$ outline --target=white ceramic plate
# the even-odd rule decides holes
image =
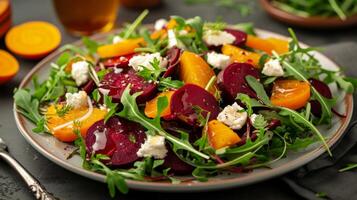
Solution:
[[[172,184],[168,182],[146,182],[127,180],[127,183],[130,188],[143,190],[158,191],[172,191],[176,192],[183,191],[205,191],[240,186],[250,184],[272,178],[283,174],[302,166],[316,158],[326,151],[320,143],[315,143],[307,148],[298,152],[288,152],[287,157],[278,161],[271,165],[271,169],[257,169],[249,173],[225,175],[220,175],[210,179],[206,182],[199,182],[195,181],[189,182],[185,182],[178,184]],[[14,114],[17,125],[24,138],[38,151],[46,157],[57,164],[75,173],[98,181],[105,182],[105,176],[98,173],[85,170],[81,166],[82,162],[80,156],[74,156],[70,159],[66,159],[73,149],[73,146],[59,141],[55,138],[49,135],[37,134],[31,131],[34,126],[25,118],[17,112],[14,104]],[[347,117],[342,119],[335,116],[333,119],[332,127],[318,127],[327,140],[328,145],[331,146],[341,138],[351,119],[353,107],[353,102],[352,95],[345,96],[343,92],[338,92],[336,87],[331,87],[334,96],[341,97],[337,105],[337,110],[341,113],[347,113]],[[45,80],[48,76],[51,61],[53,63],[62,52],[56,51],[44,59],[34,67],[31,71],[23,80],[20,87],[31,87],[31,80],[34,75],[38,75],[41,80]],[[322,54],[316,52],[316,56],[324,66],[331,70],[337,70],[338,66],[332,61]],[[286,38],[286,37],[270,32],[262,30],[257,30],[258,35],[262,37],[275,37]],[[98,41],[102,41],[106,39],[109,33],[95,36],[92,38]],[[79,41],[73,44],[81,46],[81,42]]]

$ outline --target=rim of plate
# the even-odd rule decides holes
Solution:
[[[128,187],[134,189],[150,191],[173,192],[190,192],[206,190],[216,190],[247,185],[273,178],[298,168],[315,159],[326,151],[322,145],[321,145],[291,161],[282,164],[276,167],[266,170],[254,172],[256,174],[249,176],[242,176],[230,178],[210,180],[206,182],[183,182],[179,184],[172,184],[169,182],[149,182],[130,180],[126,180]],[[60,159],[49,152],[36,141],[32,136],[33,132],[31,130],[27,130],[24,125],[25,117],[21,116],[19,112],[17,112],[15,103],[13,105],[13,111],[17,127],[27,142],[45,157],[64,168],[77,174],[98,181],[105,182],[105,176],[101,174],[83,169],[83,168],[72,165],[71,164]],[[346,106],[346,110],[352,110],[352,112],[347,112],[346,118],[340,118],[341,124],[337,130],[327,141],[328,146],[331,147],[342,137],[352,117],[353,111],[353,96],[350,94],[346,94],[344,101]],[[50,62],[62,52],[58,49],[38,63],[24,78],[18,88],[22,88],[30,82],[34,74],[43,68],[48,67],[46,64]],[[257,28],[256,30],[258,34],[268,34],[287,39],[288,37],[269,31]],[[111,34],[120,30],[121,29],[116,29],[110,32],[99,34],[92,36],[91,39],[100,40]],[[335,62],[320,52],[319,54],[323,57],[335,65],[338,66]],[[71,44],[79,46],[83,43],[79,40]],[[307,46],[306,44],[302,43],[302,45]]]

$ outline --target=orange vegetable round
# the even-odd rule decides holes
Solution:
[[[0,50],[0,84],[3,84],[9,81],[10,80],[18,73],[19,69],[19,64],[15,57],[14,57],[10,54],[7,52],[3,50]]]
[[[234,61],[234,62],[243,63],[248,63],[252,65],[257,68],[259,66],[259,62],[261,55],[257,53],[248,51],[245,50],[235,46],[226,44],[227,45],[223,45],[222,49],[222,53],[226,55],[231,57]]]
[[[271,101],[274,105],[288,108],[296,110],[297,109],[304,107],[308,101],[310,97],[310,85],[308,82],[296,80],[277,80],[279,81],[275,81],[272,92]]]
[[[16,26],[10,29],[5,38],[5,42],[8,49],[14,53],[22,57],[30,59],[37,59],[41,58],[45,56],[54,50],[60,45],[61,39],[61,35],[59,30],[53,25],[47,22],[39,21],[34,21],[32,22],[27,22]]]
[[[179,76],[182,81],[186,84],[190,84],[189,83],[200,86],[200,87],[205,88],[208,83],[213,76],[215,76],[215,74],[212,68],[207,64],[205,60],[198,55],[192,52],[186,51],[184,51],[181,56],[180,59],[180,63]],[[216,90],[216,86],[214,86],[209,89],[210,93],[214,95]]]
[[[208,123],[208,125],[207,134],[210,145],[215,149],[219,149],[225,147],[234,145],[238,143],[241,139],[238,135],[238,134],[221,122],[217,120],[213,120]]]
[[[88,108],[86,107],[71,110],[63,116],[59,116],[57,113],[56,108],[59,109],[64,105],[59,104],[57,105],[52,105],[48,108],[46,114],[47,125],[50,131],[55,137],[61,141],[66,142],[73,142],[77,137],[75,133],[74,134],[74,129],[70,126],[69,126],[56,130],[53,129],[58,126],[66,123],[70,121],[77,120],[88,112]],[[106,110],[102,110],[97,108],[93,108],[93,111],[90,116],[81,122],[79,129],[83,137],[85,137],[90,126],[92,126],[96,122],[100,120],[104,119],[107,112]]]

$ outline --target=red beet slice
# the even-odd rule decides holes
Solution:
[[[135,54],[130,54],[122,56],[121,56],[105,59],[107,60],[102,61],[103,65],[107,68],[114,67],[120,68],[124,68],[128,67],[129,61],[133,56]]]
[[[310,78],[312,79],[309,79],[310,84],[323,96],[326,98],[331,99],[332,99],[332,94],[330,88],[323,82],[316,79]],[[310,101],[311,105],[311,111],[315,116],[320,117],[321,117],[322,111],[321,104],[316,100],[312,100]]]
[[[106,164],[114,166],[123,166],[128,165],[134,162],[139,159],[136,153],[140,148],[142,143],[144,143],[146,136],[144,128],[140,125],[136,123],[117,117],[111,117],[105,125],[103,120],[101,120],[92,125],[88,130],[87,135],[85,139],[87,151],[89,156],[94,153],[97,154],[103,154],[109,156],[111,159]],[[106,139],[105,148],[99,150],[93,151],[93,146],[96,141],[96,135],[95,135],[97,131],[105,133]]]
[[[250,75],[258,79],[259,79],[259,71],[252,66],[251,64],[245,63],[233,63],[227,67],[218,74],[217,80],[218,86],[223,93],[223,97],[229,102],[233,102],[235,99],[238,93],[243,93],[248,95],[253,98],[257,98],[255,93],[250,87],[244,78],[248,75]]]
[[[223,30],[231,34],[235,37],[235,40],[233,44],[237,46],[241,46],[245,45],[245,44],[247,40],[247,34],[244,32],[239,30],[227,28]]]
[[[174,74],[176,70],[179,63],[179,60],[182,50],[176,47],[173,47],[167,51],[168,66],[167,70],[163,75],[164,78],[170,76]]]
[[[119,73],[111,72],[105,75],[103,79],[100,83],[100,88],[107,89],[109,89],[109,93],[108,95],[112,97],[114,102],[120,102],[120,99],[123,92],[126,87],[130,84],[131,84],[131,94],[138,92],[144,92],[139,96],[138,97],[136,102],[141,103],[145,102],[150,99],[155,95],[156,91],[156,84],[147,82],[143,78],[136,74],[136,73],[133,69],[129,69]]]
[[[88,94],[90,94],[96,87],[95,82],[93,80],[89,80],[82,88],[82,90],[83,90]]]
[[[198,86],[191,84],[186,84],[178,90],[172,95],[170,105],[171,111],[173,115],[187,123],[193,125],[197,123],[197,115],[192,107],[197,106],[204,110],[203,115],[206,116],[209,111],[210,113],[210,120],[214,119],[218,116],[219,112],[219,105],[215,97],[211,94],[202,88]]]
[[[177,156],[172,150],[170,146],[168,145],[166,145],[166,146],[168,150],[167,156],[164,158],[164,162],[162,166],[164,169],[170,168],[170,169],[169,173],[173,173],[177,175],[185,175],[190,174],[193,170],[194,168],[190,165],[186,163],[179,158]]]

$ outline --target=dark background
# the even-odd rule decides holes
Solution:
[[[0,135],[9,145],[11,154],[19,161],[52,192],[58,197],[68,200],[87,199],[110,199],[107,190],[106,185],[77,175],[62,168],[51,162],[38,153],[26,142],[17,129],[12,112],[12,90],[17,87],[23,77],[38,62],[25,60],[19,58],[21,69],[18,75],[10,82],[4,85],[0,86]],[[214,20],[221,16],[224,21],[231,23],[235,23],[249,21],[253,22],[257,27],[287,35],[287,26],[273,20],[264,13],[256,2],[253,6],[253,13],[247,17],[242,17],[235,11],[222,8],[212,7],[208,5],[199,5],[189,6],[178,0],[166,0],[162,6],[151,11],[144,23],[152,23],[158,18],[167,17],[171,15],[180,15],[184,17],[191,17],[198,15],[207,20]],[[136,199],[140,198],[161,199],[253,199],[276,200],[282,199],[289,200],[302,199],[296,195],[278,178],[253,185],[245,187],[219,191],[203,193],[179,193],[175,194],[165,193],[154,193],[137,191],[131,190],[128,195],[121,195],[117,197],[120,199]],[[62,44],[72,42],[78,39],[67,34],[63,29],[56,17],[50,0],[12,0],[13,24],[16,25],[27,21],[38,20],[43,20],[56,24],[60,29],[62,33]],[[353,41],[357,42],[357,27],[340,30],[326,30],[310,31],[297,28],[295,30],[300,40],[308,44],[318,46],[332,44],[338,42],[349,41]],[[32,195],[22,181],[10,167],[0,161],[0,200],[4,200],[21,199],[21,200],[34,199]],[[124,8],[120,8],[117,24],[133,20],[141,11],[129,10]],[[4,49],[3,40],[0,41],[0,47]]]

